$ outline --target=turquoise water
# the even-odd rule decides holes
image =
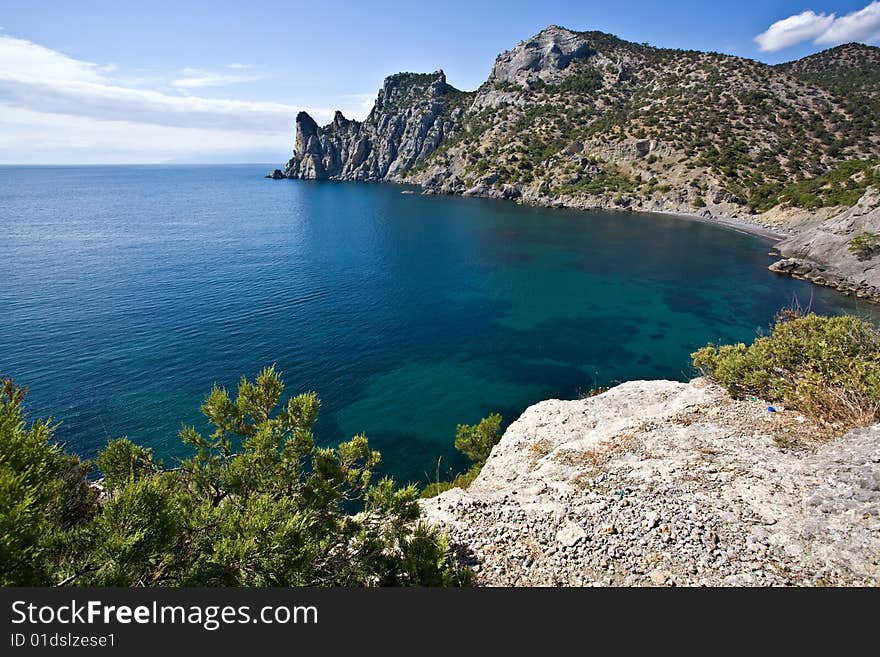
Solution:
[[[0,372],[28,385],[31,416],[51,415],[62,424],[57,435],[68,447],[90,457],[111,437],[124,435],[153,447],[169,464],[186,453],[176,434],[182,423],[200,423],[199,404],[214,382],[234,388],[239,377],[274,362],[283,371],[289,394],[314,389],[324,402],[317,437],[327,445],[363,431],[383,454],[386,471],[406,480],[432,479],[439,455],[445,468],[465,466],[451,446],[457,422],[473,422],[496,410],[511,421],[530,404],[549,397],[572,398],[594,386],[641,378],[689,378],[689,352],[709,341],[747,340],[770,322],[776,309],[796,298],[820,311],[865,310],[830,291],[768,273],[768,241],[731,230],[670,217],[525,208],[507,202],[402,194],[399,186],[263,180],[268,165],[213,167],[0,167]]]

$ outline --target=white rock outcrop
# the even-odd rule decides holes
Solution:
[[[469,490],[453,489],[421,503],[427,520],[444,528],[477,570],[480,583],[494,585],[880,585],[880,425],[854,431],[823,445],[810,440],[812,426],[797,413],[780,408],[770,413],[765,402],[732,400],[723,389],[698,378],[688,384],[669,381],[629,381],[597,397],[572,401],[549,400],[530,407],[507,430]]]

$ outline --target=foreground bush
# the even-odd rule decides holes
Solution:
[[[53,561],[61,547],[58,543],[63,537],[91,519],[96,507],[97,492],[89,486],[86,477],[89,464],[65,453],[51,442],[53,427],[50,421],[38,421],[28,426],[24,420],[22,406],[25,393],[8,380],[0,380],[0,585],[39,585],[53,582]]]
[[[320,406],[315,394],[297,395],[277,411],[284,385],[274,368],[267,368],[252,382],[242,379],[234,400],[224,389],[214,387],[201,409],[215,429],[208,437],[188,426],[181,431],[183,441],[194,448],[195,455],[169,471],[156,462],[151,451],[124,439],[112,441],[96,460],[104,475],[105,492],[101,501],[85,477],[89,467],[52,444],[52,424],[40,421],[26,426],[22,405],[23,392],[6,380],[0,402],[0,582],[4,585],[46,585],[61,584],[121,586],[458,585],[469,583],[469,572],[460,568],[443,535],[420,524],[415,486],[400,488],[390,479],[373,480],[380,457],[360,435],[334,449],[316,448],[312,430]]]
[[[812,313],[805,316],[790,315],[781,317],[768,336],[758,337],[749,347],[742,343],[717,347],[711,344],[692,354],[694,366],[739,398],[749,395],[782,402],[822,422],[835,424],[843,428],[866,425],[880,420],[880,333],[867,321],[852,316],[824,317]]]

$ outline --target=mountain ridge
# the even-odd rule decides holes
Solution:
[[[853,160],[870,160],[880,152],[880,113],[868,108],[857,116],[867,99],[874,100],[872,64],[880,59],[880,48],[852,43],[785,64],[771,65],[730,55],[663,48],[628,42],[603,32],[579,32],[553,25],[498,56],[487,79],[476,91],[459,91],[447,83],[442,70],[431,74],[398,74],[387,77],[369,116],[362,122],[344,120],[316,129],[297,117],[297,147],[282,174],[291,178],[416,182],[430,192],[519,198],[532,203],[699,212],[745,217],[782,205],[822,207],[852,205],[851,195],[831,193],[808,199],[793,198],[788,186],[833,171],[838,164]],[[828,79],[829,62],[841,60],[851,72],[853,59],[865,60],[861,75],[843,85]],[[861,191],[858,179],[851,187]]]

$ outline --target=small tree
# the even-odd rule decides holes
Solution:
[[[490,454],[492,449],[501,439],[500,428],[502,417],[498,414],[492,414],[473,425],[458,425],[454,444],[457,450],[466,455],[472,462],[470,468],[450,481],[437,481],[425,487],[420,496],[426,498],[433,497],[444,491],[454,487],[467,488],[479,474]]]
[[[25,426],[21,405],[22,393],[8,382],[0,402],[0,568],[3,584],[129,586],[458,585],[470,582],[470,572],[460,567],[444,535],[419,523],[416,486],[398,487],[391,479],[374,476],[381,456],[359,435],[333,449],[316,447],[313,431],[320,404],[314,392],[296,395],[278,409],[284,385],[274,366],[261,371],[253,382],[242,377],[234,400],[224,388],[215,386],[200,409],[215,428],[207,437],[191,426],[181,429],[181,437],[196,453],[172,470],[164,470],[149,450],[126,439],[112,440],[97,459],[104,476],[106,499],[98,504],[96,492],[85,481],[87,466],[51,443],[52,429],[48,421]]]
[[[461,424],[457,426],[457,432],[454,444],[457,449],[470,458],[472,462],[481,466],[485,463],[489,456],[492,448],[500,439],[499,431],[502,419],[500,414],[491,414],[475,425],[467,425]]]

